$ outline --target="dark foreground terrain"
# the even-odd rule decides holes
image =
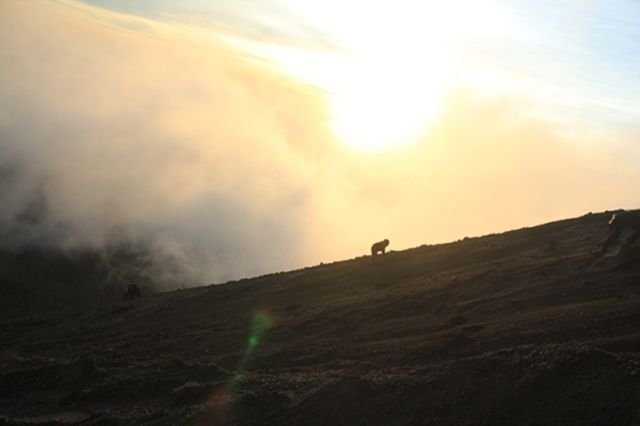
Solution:
[[[266,424],[273,425],[551,425],[555,424],[640,425],[640,254],[633,252],[630,259],[594,256],[591,252],[607,233],[607,214],[595,214],[542,226],[441,245],[425,246],[372,259],[368,257],[216,286],[151,295],[132,301],[3,318],[0,324],[0,424],[71,424],[104,425],[137,424],[178,425]]]

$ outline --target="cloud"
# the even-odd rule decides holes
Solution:
[[[44,246],[68,250],[89,248],[97,251],[126,242],[145,246],[155,254],[154,269],[165,286],[215,282],[365,254],[372,241],[389,238],[392,250],[500,231],[600,210],[636,206],[640,195],[636,152],[627,136],[613,129],[604,136],[574,130],[570,138],[561,127],[532,117],[527,99],[482,99],[464,90],[448,99],[438,121],[411,145],[375,155],[356,154],[338,143],[328,127],[326,95],[247,60],[240,53],[182,27],[154,23],[72,3],[4,1],[0,7],[0,191],[0,230],[3,246]],[[373,92],[370,102],[386,102]]]
[[[306,245],[298,218],[305,216],[310,189],[304,161],[314,150],[303,121],[317,112],[315,102],[302,86],[260,68],[244,65],[227,49],[210,41],[203,43],[163,32],[162,26],[149,33],[111,25],[113,14],[52,3],[6,2],[1,15],[0,45],[6,59],[0,73],[0,154],[3,177],[1,226],[13,230],[27,207],[39,199],[43,217],[30,225],[28,233],[12,232],[12,244],[48,244],[66,248],[105,246],[115,234],[136,240],[151,238],[153,245],[192,261],[190,280],[217,280],[289,267],[301,263],[299,247]]]

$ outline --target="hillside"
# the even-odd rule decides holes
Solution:
[[[28,316],[51,310],[110,306],[122,300],[124,292],[128,283],[134,282],[148,291],[152,288],[167,288],[167,277],[171,278],[172,265],[169,261],[159,267],[162,258],[157,256],[148,245],[125,243],[100,249],[85,249],[63,250],[50,247],[44,248],[40,247],[0,248],[0,317]]]
[[[467,425],[640,424],[640,253],[633,251],[631,261],[592,255],[592,250],[606,235],[609,214],[602,213],[448,244],[424,246],[375,258],[366,257],[208,287],[149,295],[134,301],[8,317],[0,322],[0,424],[183,425],[261,424],[268,425]]]

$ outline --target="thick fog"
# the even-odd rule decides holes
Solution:
[[[0,6],[0,242],[4,248],[39,247],[68,251],[91,250],[108,254],[129,249],[152,253],[151,269],[165,287],[216,282],[364,254],[372,242],[389,237],[392,250],[505,230],[608,208],[637,207],[638,151],[628,141],[631,134],[581,135],[578,128],[569,139],[558,128],[521,112],[529,108],[526,99],[479,100],[464,89],[448,99],[435,126],[425,130],[418,143],[395,151],[373,155],[354,154],[336,141],[329,128],[325,93],[295,81],[217,42],[178,26],[163,25],[65,3],[5,1]],[[385,102],[372,87],[371,102]]]

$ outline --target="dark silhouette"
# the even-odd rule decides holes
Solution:
[[[371,247],[371,252],[372,256],[374,256],[380,253],[384,255],[385,253],[386,248],[389,244],[390,243],[388,239],[383,239],[385,240],[374,243]]]
[[[627,253],[629,249],[640,237],[640,211],[635,211],[631,212],[627,211],[622,211],[613,214],[609,222],[610,233],[606,240],[600,245],[600,253],[604,254],[610,246],[617,241],[624,230],[628,228],[634,231],[622,244],[619,254],[623,254]]]
[[[141,298],[141,292],[139,287],[135,284],[129,284],[126,291],[124,295],[124,300],[128,300],[137,298]]]

